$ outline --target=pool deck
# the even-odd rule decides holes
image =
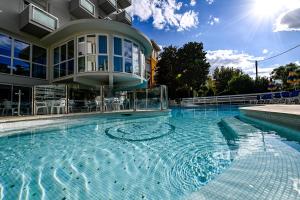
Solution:
[[[300,152],[294,149],[283,142],[274,135],[264,133],[252,126],[244,123],[235,118],[231,118],[224,121],[238,133],[243,130],[243,134],[238,136],[242,138],[247,138],[245,143],[241,144],[238,152],[239,156],[233,161],[230,167],[214,179],[187,198],[189,200],[255,200],[259,199],[286,200],[293,200],[300,199]]]
[[[40,128],[44,126],[59,126],[59,124],[69,123],[69,121],[76,121],[72,119],[84,120],[85,117],[115,117],[115,118],[127,116],[137,117],[144,117],[165,115],[169,114],[170,110],[144,110],[132,111],[126,110],[111,112],[102,112],[80,113],[67,114],[55,115],[44,115],[28,116],[24,116],[4,117],[0,118],[0,137],[3,136],[14,134],[27,129],[36,129]]]
[[[274,104],[272,105],[264,105],[256,106],[244,107],[240,108],[240,111],[247,116],[267,121],[286,126],[293,129],[300,130],[300,105],[290,105]]]

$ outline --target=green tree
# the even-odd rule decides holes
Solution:
[[[254,80],[247,74],[241,74],[237,76],[235,76],[228,82],[229,90],[234,94],[244,94],[253,93],[254,89]]]
[[[280,66],[280,67],[274,69],[271,73],[271,78],[275,80],[281,80],[283,85],[283,89],[290,89],[292,86],[288,83],[287,83],[289,72],[294,71],[296,71],[300,69],[300,66],[294,63],[291,63],[284,66]]]
[[[191,42],[186,44],[182,47],[178,49],[173,46],[166,47],[160,55],[160,58],[157,65],[157,73],[156,80],[158,84],[163,84],[168,86],[170,98],[188,97],[196,94],[197,95],[200,89],[205,85],[210,66],[206,59],[206,53],[203,49],[203,43]]]
[[[238,76],[242,74],[242,72],[240,69],[236,69],[231,67],[227,67],[221,66],[223,67],[218,67],[214,70],[213,77],[215,81],[217,95],[228,94],[230,93],[228,84],[231,79],[236,76]]]
[[[177,81],[175,77],[176,77],[177,73],[176,66],[177,68],[177,48],[173,46],[169,46],[164,48],[163,47],[163,52],[160,54],[159,59],[156,70],[156,76],[155,78],[157,83],[166,85],[168,87],[169,97],[172,98],[176,98],[176,93]]]
[[[257,93],[261,93],[268,92],[268,89],[269,81],[267,77],[259,77],[257,78],[259,79],[255,80],[254,85],[254,92]]]
[[[209,72],[210,65],[208,61],[206,59],[206,52],[205,52],[203,47],[203,43],[193,42],[189,42],[179,49],[178,50],[178,62],[177,71],[181,73],[182,75],[180,78],[180,87],[185,88],[189,91],[194,91],[197,93],[201,88],[203,86],[206,84],[207,77]],[[188,96],[190,96],[190,92]]]

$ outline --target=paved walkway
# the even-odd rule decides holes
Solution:
[[[239,199],[244,200],[253,199],[292,200],[300,199],[300,153],[294,149],[279,140],[275,135],[263,134],[257,129],[234,118],[230,118],[223,121],[231,131],[238,133],[241,131],[247,134],[239,135],[241,141],[240,148],[238,153],[239,155],[228,169],[206,185],[186,199],[193,200],[211,199],[214,200],[235,200]]]
[[[258,106],[244,107],[240,108],[241,112],[248,116],[275,123],[283,125],[300,131],[300,105],[281,105],[276,104],[272,105],[264,105]]]

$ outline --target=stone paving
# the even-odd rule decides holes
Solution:
[[[287,105],[275,104],[273,105],[262,105],[258,106],[242,107],[240,109],[241,112],[247,116],[260,119],[266,121],[272,122],[276,124],[280,124],[300,131],[300,105]]]
[[[300,153],[284,143],[275,136],[270,134],[264,134],[259,130],[248,124],[242,122],[235,118],[229,118],[222,121],[228,128],[228,130],[233,131],[237,134],[242,131],[242,132],[247,134],[239,135],[241,142],[237,158],[233,162],[231,166],[224,172],[218,176],[212,181],[190,196],[186,199],[192,200],[213,199],[228,199],[232,200],[239,199],[246,200],[250,199],[291,200],[295,200],[300,199]]]

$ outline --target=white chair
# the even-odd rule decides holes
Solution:
[[[9,112],[11,112],[11,115],[14,115],[17,109],[16,107],[13,107],[13,105],[11,101],[5,100],[3,102],[3,107],[4,107],[2,111],[2,115],[8,115]]]
[[[48,114],[48,107],[46,102],[37,102],[36,100],[35,105],[35,115],[37,115],[40,109],[41,110],[43,111],[43,114]]]
[[[64,110],[66,106],[66,103],[65,99],[61,99],[57,101],[54,101],[56,102],[52,105],[54,106],[51,106],[51,114],[53,114],[55,110],[56,112],[54,113],[60,114],[60,112],[61,110],[63,114],[64,112]]]

